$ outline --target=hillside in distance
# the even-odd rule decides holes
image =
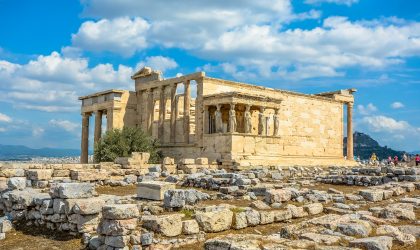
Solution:
[[[33,157],[71,157],[80,155],[80,149],[71,149],[49,148],[42,148],[36,149],[21,145],[0,145],[0,160],[12,160],[29,159]]]

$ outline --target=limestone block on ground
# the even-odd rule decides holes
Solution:
[[[95,232],[100,221],[100,218],[98,214],[89,215],[73,214],[72,214],[67,217],[69,221],[70,222],[77,225],[77,229],[79,232],[86,233],[84,232],[90,233]]]
[[[143,165],[147,164],[150,158],[150,153],[146,152],[133,152],[131,157],[142,164]]]
[[[182,221],[181,220],[181,214],[169,214],[171,215],[153,216],[144,216],[142,217],[143,225],[144,228],[154,231],[154,232],[163,234],[164,236],[171,237],[179,235],[182,233],[183,225]]]
[[[363,249],[372,250],[390,250],[392,247],[392,237],[386,236],[380,236],[376,237],[373,237],[357,239],[349,242],[350,247],[358,247]]]
[[[227,209],[222,209],[222,210],[210,212],[200,212],[196,214],[196,219],[201,228],[206,232],[218,232],[230,229],[232,222],[233,216],[233,212]]]
[[[103,218],[108,219],[116,220],[127,219],[136,218],[139,216],[139,212],[138,208],[136,204],[115,204],[113,205],[105,205],[102,209],[102,214]]]
[[[246,217],[247,221],[247,224],[250,226],[255,226],[260,224],[260,216],[259,212],[253,209],[247,208],[245,212]]]
[[[54,169],[53,172],[53,177],[70,177],[70,170],[68,169]]]
[[[137,197],[140,198],[154,200],[163,200],[164,198],[164,194],[167,190],[174,189],[175,189],[175,184],[166,182],[154,181],[149,181],[147,182],[141,182],[137,184]]]
[[[376,235],[381,235],[393,237],[393,239],[397,241],[399,244],[404,245],[411,245],[415,243],[416,242],[416,238],[414,235],[401,232],[399,228],[389,225],[380,225],[376,230]]]
[[[50,169],[31,169],[26,171],[27,178],[31,180],[50,180],[52,177],[52,170]]]
[[[174,165],[175,163],[175,162],[174,158],[168,157],[164,157],[163,161],[162,162],[163,165]]]
[[[94,189],[94,185],[89,183],[57,183],[56,185],[51,188],[50,192],[52,197],[55,197],[65,199],[89,198],[92,197],[95,191]]]
[[[368,237],[371,231],[371,227],[369,223],[364,221],[360,221],[360,223],[354,222],[338,224],[337,227],[337,231],[338,231],[345,235],[349,236],[364,237]]]
[[[308,213],[304,211],[304,209],[303,207],[299,207],[289,204],[285,207],[289,210],[290,210],[291,214],[292,214],[292,218],[301,218],[309,215],[308,214]]]
[[[361,190],[360,189],[359,194],[367,200],[370,201],[375,202],[383,200],[383,191],[381,190],[365,189],[367,190]]]
[[[287,189],[270,189],[265,191],[265,201],[270,204],[277,202],[282,202],[291,200],[291,191]]]
[[[187,235],[191,234],[195,234],[199,233],[199,226],[196,220],[184,220],[186,221],[182,221],[182,232]]]
[[[12,230],[13,226],[10,220],[5,216],[4,217],[0,217],[0,233],[6,233]]]
[[[233,217],[233,223],[232,227],[235,229],[239,229],[246,228],[248,225],[245,211],[241,211],[243,212],[234,212]]]
[[[395,203],[387,206],[381,211],[379,216],[383,218],[395,218],[405,220],[415,220],[416,216],[413,209],[415,207],[411,204],[407,203]]]
[[[92,169],[90,170],[70,170],[70,175],[72,180],[75,180],[83,182],[90,181],[108,180],[109,176],[105,170]]]
[[[25,177],[25,170],[21,168],[0,168],[0,177],[5,177],[9,178],[14,177]]]
[[[108,246],[115,248],[123,249],[124,248],[129,245],[128,244],[130,239],[130,236],[124,236],[120,235],[122,236],[106,236],[105,239],[105,244]]]
[[[195,164],[200,165],[208,165],[208,158],[202,157],[198,158],[195,159]]]
[[[319,214],[323,212],[323,207],[322,203],[312,203],[310,204],[304,205],[303,207],[305,211],[306,212],[310,215],[314,215]]]
[[[137,226],[137,218],[131,218],[133,219],[117,220],[110,220],[106,219],[102,220],[101,221],[98,226],[97,231],[99,234],[106,235],[114,236],[123,235],[129,235]]]
[[[69,212],[66,213],[68,213],[72,212],[78,214],[86,215],[93,214],[97,214],[101,212],[102,208],[105,204],[105,200],[98,197],[91,197],[93,198],[85,199],[67,199],[65,200],[66,206]]]
[[[341,239],[341,237],[337,236],[321,234],[313,233],[305,233],[301,235],[300,238],[310,240],[320,244],[331,245],[336,243],[340,241]]]
[[[280,222],[285,221],[291,219],[292,219],[292,214],[290,210],[288,209],[286,210],[276,210],[272,211],[274,215],[274,221],[276,222]]]
[[[9,178],[8,183],[7,181],[8,188],[13,190],[14,189],[22,190],[26,187],[26,183],[27,179],[24,177],[11,177],[13,178]]]
[[[265,224],[269,224],[274,222],[274,215],[276,215],[272,212],[274,211],[259,211],[260,215],[260,224],[264,225]]]
[[[187,158],[183,158],[185,159],[181,159],[180,163],[183,165],[191,165],[195,164],[195,160],[193,159]]]
[[[420,226],[414,225],[403,225],[398,227],[401,232],[413,235],[414,236],[417,238],[420,238]]]

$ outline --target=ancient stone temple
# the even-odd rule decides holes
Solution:
[[[203,157],[229,167],[292,165],[331,165],[335,164],[346,165],[353,163],[352,115],[355,89],[349,89],[317,94],[304,94],[208,77],[201,72],[163,80],[161,72],[145,67],[131,77],[135,82],[135,91],[117,90],[109,90],[81,97],[82,105],[81,109],[82,123],[81,162],[86,163],[88,158],[89,117],[95,115],[94,143],[100,140],[103,116],[106,116],[106,129],[119,128],[126,126],[139,127],[160,141],[161,148],[165,156],[170,156],[176,159]],[[347,160],[343,154],[343,135],[348,135]],[[344,104],[347,109],[347,117],[344,117]],[[348,122],[344,133],[344,121]]]

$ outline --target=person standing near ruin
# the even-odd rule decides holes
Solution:
[[[418,166],[420,163],[420,158],[419,154],[416,154],[415,159],[416,166]]]
[[[390,165],[392,161],[392,157],[390,156],[389,155],[387,161],[388,165]]]
[[[377,160],[377,157],[375,153],[372,153],[370,160],[371,160],[372,164],[375,164]]]
[[[398,156],[395,155],[394,158],[394,165],[397,166],[398,162]]]

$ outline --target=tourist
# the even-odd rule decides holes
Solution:
[[[394,156],[394,165],[397,166],[398,162],[398,156]]]
[[[406,154],[407,153],[404,153],[402,159],[403,162],[408,162],[408,158]]]
[[[390,156],[388,156],[388,160],[387,161],[388,165],[391,165],[392,161],[392,157]]]
[[[420,158],[419,154],[416,154],[415,159],[416,166],[418,166],[420,163]]]
[[[377,160],[377,157],[375,153],[372,153],[371,158],[370,159],[372,164],[375,164]]]

